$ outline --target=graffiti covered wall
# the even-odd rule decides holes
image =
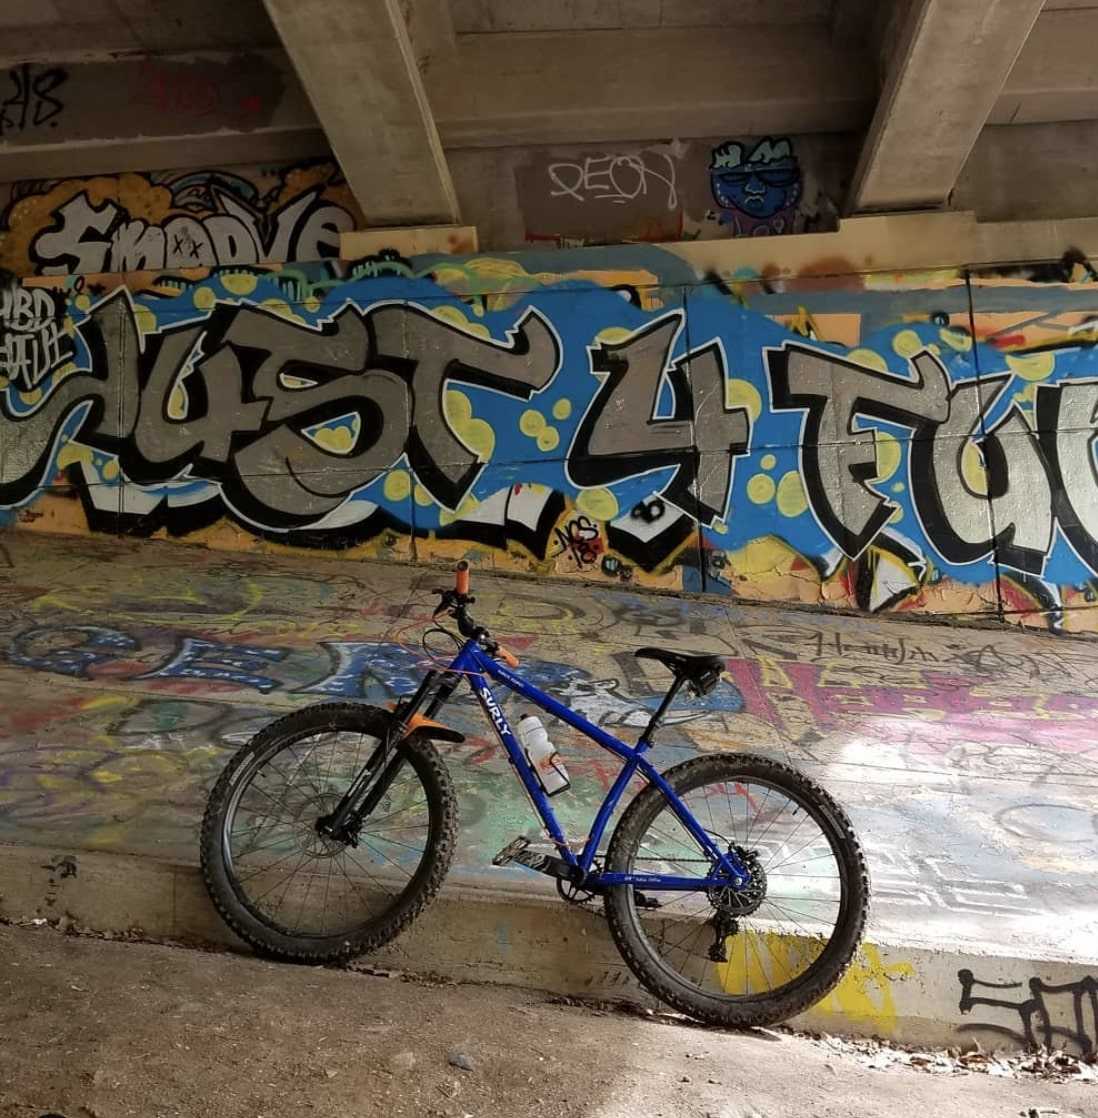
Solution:
[[[521,244],[551,243],[559,247],[606,244],[628,241],[657,242],[830,231],[838,228],[838,209],[833,199],[841,196],[851,151],[840,137],[761,136],[600,147],[590,145],[532,150],[517,157],[514,176],[523,229]],[[496,232],[503,244],[516,238]],[[486,228],[496,229],[489,215]]]
[[[6,358],[0,401],[0,507],[26,528],[170,536],[219,547],[314,548],[407,561],[448,562],[459,556],[500,568],[772,600],[1013,619],[1058,629],[1091,629],[1098,554],[1098,471],[1093,460],[1098,389],[1092,346],[1098,287],[1084,264],[1062,274],[870,276],[740,283],[700,279],[673,253],[637,246],[593,259],[592,253],[404,260],[395,257],[264,270],[243,265],[170,274],[39,282],[4,297],[1,344]]]
[[[0,187],[0,266],[18,275],[66,275],[219,265],[255,264],[266,261],[315,261],[338,256],[340,234],[361,225],[362,214],[334,162],[315,160],[276,168],[232,167],[20,183]]]

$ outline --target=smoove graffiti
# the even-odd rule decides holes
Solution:
[[[252,265],[265,261],[319,260],[338,256],[340,234],[353,229],[360,220],[359,210],[334,164],[316,161],[267,172],[225,169],[63,180],[55,183],[17,184],[2,224],[8,234],[0,250],[0,262],[17,273],[48,275],[89,274],[224,265]]]

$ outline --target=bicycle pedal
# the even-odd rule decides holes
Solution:
[[[492,860],[492,865],[499,867],[506,866],[512,862],[530,846],[530,840],[523,836],[519,836],[503,848]]]

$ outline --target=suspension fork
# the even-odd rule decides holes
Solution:
[[[385,738],[377,745],[333,811],[317,820],[316,829],[321,834],[339,841],[348,841],[378,804],[392,785],[406,760],[396,746],[407,735],[409,722],[426,700],[431,690],[441,678],[437,691],[428,708],[427,716],[434,714],[452,694],[460,678],[455,673],[429,670],[414,694],[398,703]],[[379,776],[376,772],[383,765]]]
[[[412,696],[399,702],[390,722],[385,737],[380,740],[332,812],[321,816],[316,823],[316,832],[341,842],[347,842],[392,785],[403,761],[395,745],[407,734],[408,721],[422,706],[439,673],[433,671],[427,673]],[[381,764],[385,766],[377,780],[374,779]]]

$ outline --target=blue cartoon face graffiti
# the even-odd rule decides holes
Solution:
[[[714,149],[710,166],[711,188],[714,199],[722,210],[736,212],[755,219],[765,220],[795,207],[801,196],[802,178],[800,166],[788,139],[774,140],[766,137],[748,152],[742,143],[730,140]]]

